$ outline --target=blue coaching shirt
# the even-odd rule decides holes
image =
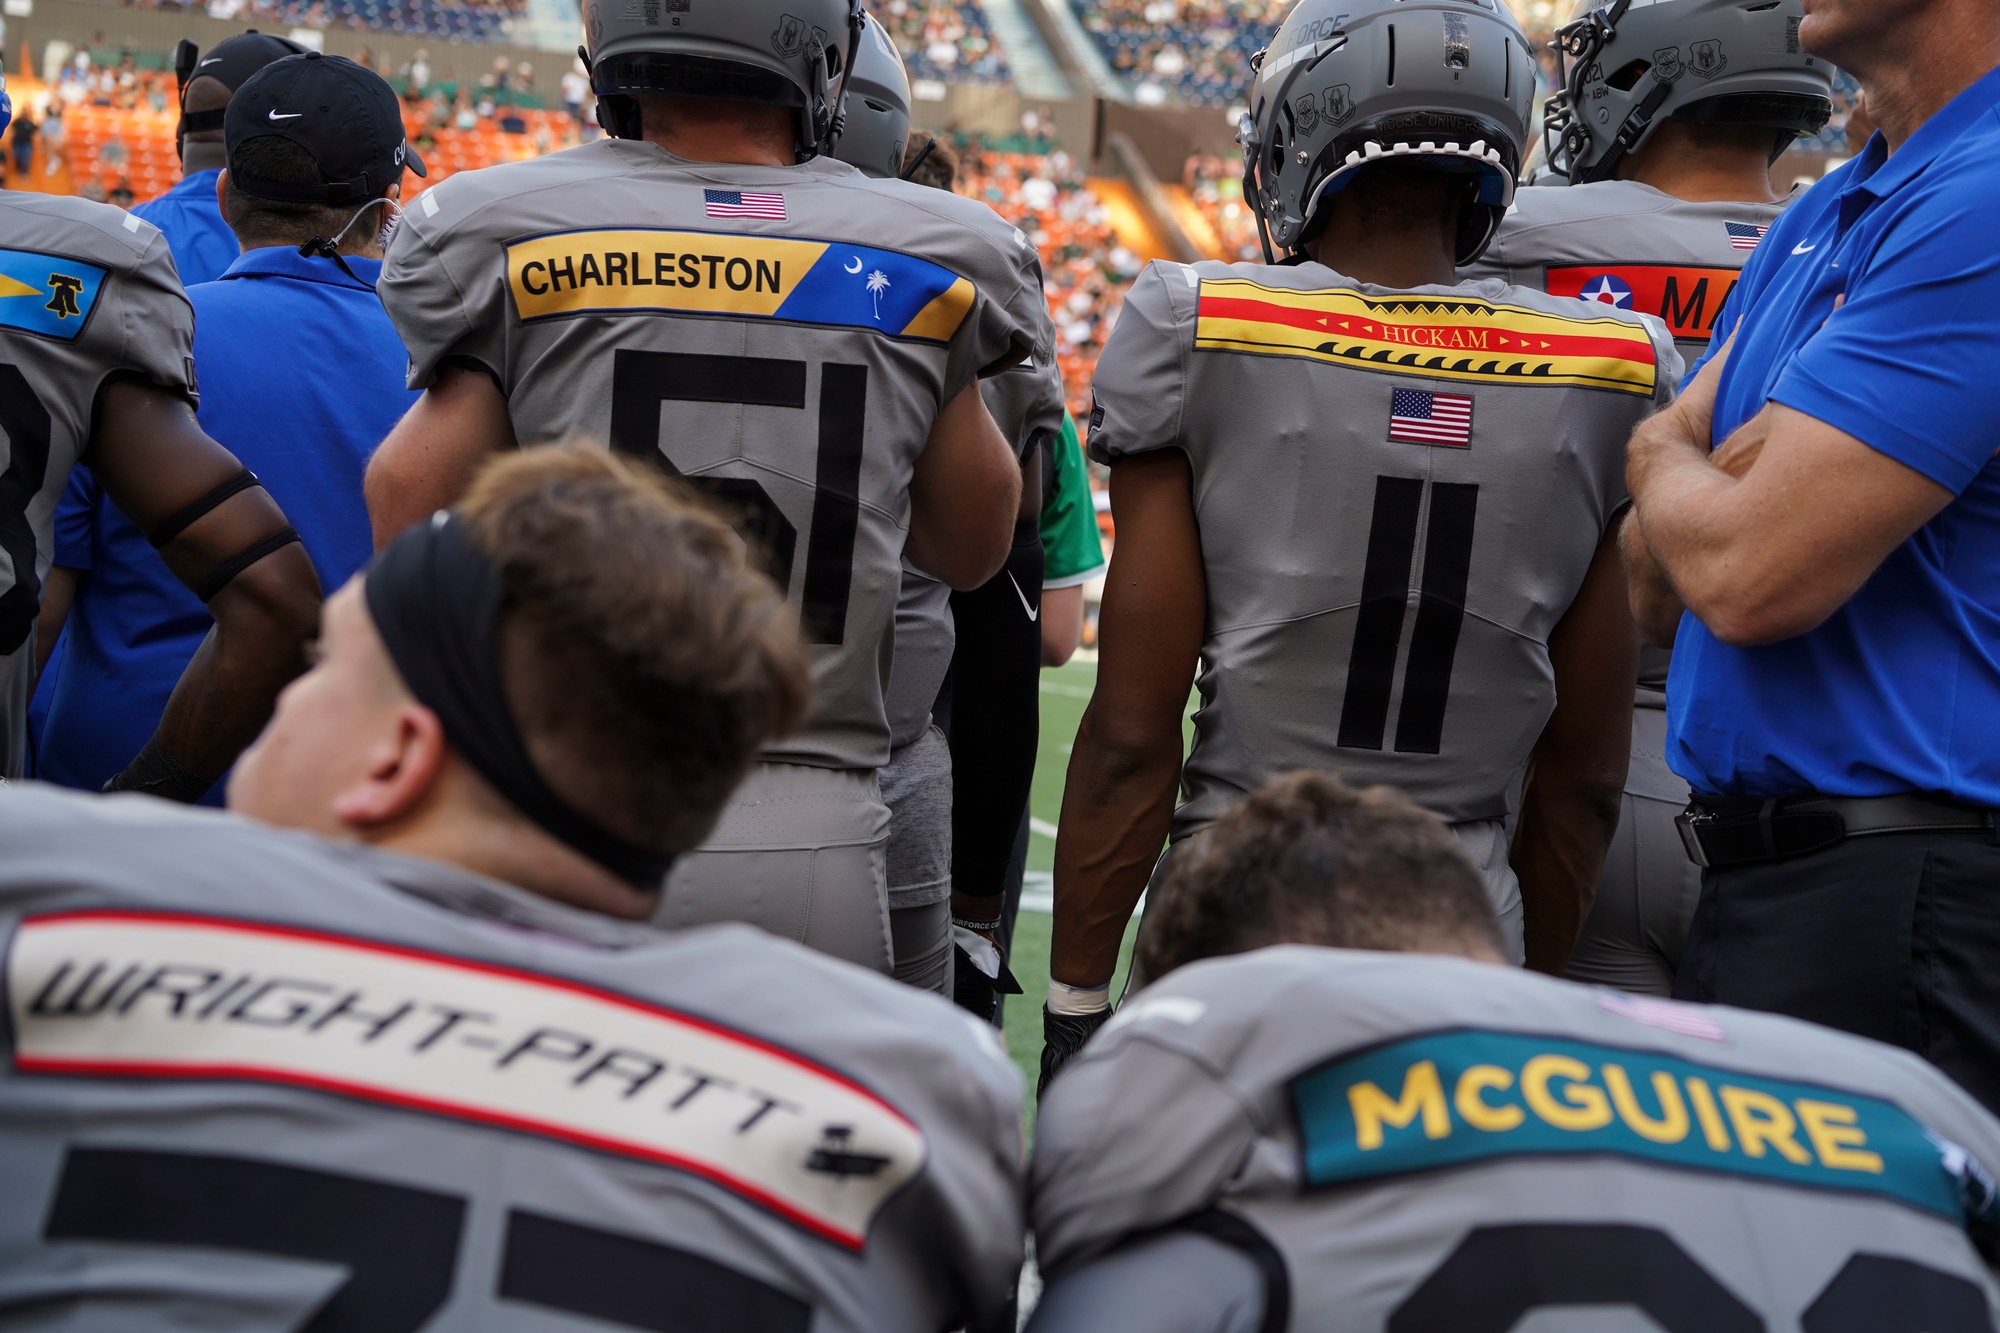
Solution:
[[[1728,305],[1737,337],[1721,379],[1712,434],[1718,444],[1770,399],[1830,424],[1954,492],[1955,499],[1890,555],[1850,601],[1820,626],[1792,639],[1756,648],[1724,645],[1690,614],[1682,619],[1670,676],[1668,761],[1699,793],[1768,796],[1811,790],[1850,797],[1936,791],[1979,806],[2000,807],[2000,439],[2000,240],[2000,70],[1964,90],[1890,156],[1880,135],[1791,206],[1760,243]]]
[[[191,287],[202,427],[254,471],[300,533],[324,589],[330,594],[368,561],[373,546],[361,482],[371,452],[418,396],[404,386],[408,355],[374,292],[381,261],[346,256],[357,282],[330,259],[302,257],[290,246],[243,253],[220,281]],[[146,539],[102,494],[86,468],[78,468],[57,512],[56,564],[89,571],[65,624],[60,664],[53,661],[40,686],[48,712],[36,735],[36,775],[46,780],[94,791],[127,764],[151,735],[180,676],[213,622],[204,606],[171,575]],[[222,800],[218,783],[208,803]]]
[[[217,197],[218,168],[187,175],[161,197],[132,207],[129,211],[162,230],[184,288],[217,280],[233,265],[240,253],[239,241],[223,219]]]

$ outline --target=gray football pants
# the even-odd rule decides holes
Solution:
[[[1618,828],[1610,847],[1593,906],[1567,968],[1568,979],[1662,997],[1670,995],[1700,893],[1700,871],[1688,859],[1673,819],[1688,803],[1688,785],[1668,768],[1665,758],[1666,714],[1662,707],[1641,706],[1634,708],[1631,755]]]
[[[951,998],[953,963],[950,912],[952,836],[952,777],[950,748],[941,730],[933,724],[911,742],[893,751],[888,763],[879,772],[880,793],[892,816],[886,854],[890,923],[896,980]]]
[[[667,930],[725,921],[743,921],[833,956],[888,974],[892,967],[885,859],[890,819],[873,770],[837,770],[765,762],[755,767],[733,796],[709,839],[701,848],[676,860],[654,922]]]

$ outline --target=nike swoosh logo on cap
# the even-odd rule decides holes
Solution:
[[[1008,577],[1028,617],[1031,622],[1038,621],[1039,607],[1030,605],[1013,574],[1008,570]]]
[[[219,57],[209,57],[198,62],[198,67],[213,63],[217,63],[223,58]]]
[[[1810,244],[1806,244],[1802,242],[1796,245],[1791,253],[1794,255],[1801,255],[1816,249],[1816,243]]]
[[[274,108],[268,112],[268,119],[272,121],[301,117],[304,113],[278,113]]]

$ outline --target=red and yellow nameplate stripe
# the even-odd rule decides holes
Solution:
[[[1203,280],[1199,290],[1196,350],[1234,351],[1293,356],[1427,378],[1496,384],[1585,386],[1651,396],[1656,390],[1657,366],[1653,345],[1643,326],[1612,318],[1575,318],[1478,300],[1412,296],[1370,297],[1348,288],[1302,291],[1266,287],[1244,279]]]

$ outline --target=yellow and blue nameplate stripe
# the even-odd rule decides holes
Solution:
[[[106,274],[105,268],[63,256],[0,248],[0,327],[73,342],[81,334],[100,294]]]
[[[1295,1079],[1290,1090],[1302,1136],[1304,1178],[1312,1186],[1333,1186],[1523,1155],[1605,1155],[1780,1184],[1884,1196],[1963,1225],[1970,1210],[1991,1213],[1994,1204],[1982,1174],[1900,1108],[1885,1100],[1707,1066],[1673,1056],[1567,1039],[1471,1030],[1414,1037],[1330,1062]]]
[[[868,329],[891,336],[947,342],[955,335],[975,301],[973,284],[937,264],[910,255],[846,243],[692,231],[627,229],[568,232],[526,239],[507,246],[508,281],[519,317],[524,321],[589,312],[652,312],[707,313]]]

